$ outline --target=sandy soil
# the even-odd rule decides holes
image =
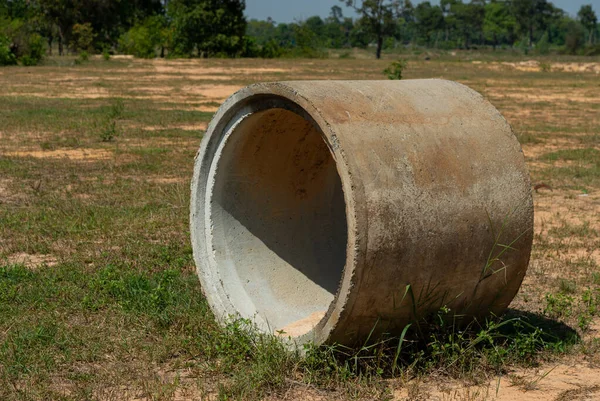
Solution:
[[[21,264],[31,269],[37,269],[43,267],[51,267],[57,264],[57,259],[52,255],[38,255],[23,253],[18,253],[10,255],[7,259],[8,263],[13,264]]]
[[[502,70],[504,67],[526,72],[537,72],[545,68],[549,71],[566,72],[591,72],[596,74],[600,74],[600,64],[591,62],[591,63],[549,63],[545,65],[535,60],[527,60],[529,61],[511,62],[498,62],[484,63],[480,61],[473,61],[472,63],[496,70]]]
[[[140,125],[133,123],[128,123],[127,126],[129,128],[140,129],[146,131],[151,131],[151,132],[164,130],[171,129],[177,129],[185,131],[206,131],[208,124],[207,122],[199,122],[195,124],[171,124],[167,126],[161,125]]]
[[[87,149],[83,148],[77,149],[68,149],[46,150],[21,150],[6,152],[5,155],[9,156],[43,158],[66,158],[70,160],[81,161],[93,161],[109,159],[113,156],[113,152],[103,149],[97,149],[91,148]]]

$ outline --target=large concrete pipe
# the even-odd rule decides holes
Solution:
[[[532,242],[533,210],[530,182],[522,151],[508,123],[490,103],[468,87],[445,80],[413,80],[405,81],[313,81],[254,84],[233,94],[216,113],[201,143],[194,170],[191,205],[191,233],[195,259],[204,294],[219,321],[241,316],[252,319],[264,332],[284,334],[296,342],[338,342],[348,344],[364,339],[371,331],[397,333],[409,322],[421,320],[445,306],[457,315],[472,319],[504,311],[519,289],[528,265]]]

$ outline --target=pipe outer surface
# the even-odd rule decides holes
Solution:
[[[208,128],[196,157],[192,186],[190,225],[194,257],[203,292],[219,322],[238,317],[251,319],[261,331],[283,335],[299,345],[305,342],[354,344],[372,333],[399,333],[408,323],[426,320],[444,306],[465,322],[504,312],[518,291],[529,263],[533,234],[533,207],[531,185],[522,150],[508,123],[488,101],[466,86],[450,81],[433,79],[396,81],[300,81],[253,84],[235,93],[219,108]]]

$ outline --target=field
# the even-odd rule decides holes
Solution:
[[[459,81],[484,94],[509,121],[522,144],[534,184],[535,220],[534,251],[527,276],[510,312],[530,317],[558,340],[521,353],[494,371],[483,367],[460,371],[437,365],[421,374],[410,362],[402,374],[337,368],[327,356],[331,349],[317,352],[309,360],[283,352],[275,341],[249,333],[242,322],[225,329],[218,328],[202,296],[192,260],[188,224],[189,185],[195,155],[203,133],[219,104],[240,87],[259,81],[322,79],[385,79],[383,71],[391,62],[361,57],[317,60],[142,60],[120,57],[75,64],[72,58],[51,58],[40,68],[10,67],[0,69],[0,330],[0,400],[124,400],[293,399],[579,400],[600,398],[600,62],[596,59],[557,58],[531,59],[496,58],[470,53],[410,57],[403,78],[443,78]]]

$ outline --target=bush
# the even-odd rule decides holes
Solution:
[[[546,31],[537,44],[536,47],[537,52],[541,55],[545,55],[549,54],[550,50],[550,44],[548,36],[548,34]]]
[[[384,72],[390,80],[400,80],[404,77],[402,77],[403,72],[407,65],[407,61],[402,59],[399,60],[394,62],[389,66],[389,67],[384,70]]]
[[[242,49],[240,55],[242,57],[252,58],[260,56],[260,49],[257,44],[255,38],[250,37],[245,35],[242,40]]]
[[[310,58],[326,58],[328,54],[323,48],[320,38],[304,23],[294,26],[294,34],[297,47],[293,49],[292,54],[294,56]]]
[[[265,58],[277,58],[282,56],[284,52],[283,48],[274,40],[272,39],[265,43],[260,51],[260,57]]]
[[[38,34],[33,34],[29,36],[29,37],[25,47],[25,50],[20,60],[24,66],[33,66],[38,64],[43,59],[45,52],[45,46],[43,38]]]
[[[600,44],[597,44],[597,45],[589,47],[585,50],[585,56],[599,56],[600,54]]]
[[[523,38],[519,41],[515,42],[514,46],[518,49],[523,52],[524,55],[528,55],[529,53],[529,49],[528,40],[527,38]]]
[[[72,29],[73,40],[74,42],[75,50],[81,52],[88,52],[92,50],[92,44],[94,39],[96,35],[94,34],[93,29],[90,23],[85,23],[83,24],[75,24]]]
[[[166,34],[164,31],[164,23],[160,17],[149,17],[140,24],[137,24],[119,38],[119,47],[122,52],[133,55],[140,58],[152,58],[156,57],[156,51],[159,46],[164,46]]]
[[[540,62],[540,70],[543,72],[550,72],[552,71],[552,67],[550,63],[546,62]]]
[[[45,52],[45,41],[39,34],[33,31],[33,27],[22,20],[16,19],[3,24],[0,31],[0,59],[1,57],[0,65],[7,64],[15,64],[16,61],[20,61],[24,65],[28,66],[37,64],[43,59]]]
[[[565,38],[565,47],[564,51],[568,54],[577,54],[578,50],[582,48],[585,40],[585,33],[584,29],[579,22],[574,21],[570,21],[567,25],[567,30]]]
[[[10,45],[8,38],[0,35],[0,66],[13,65],[17,64],[17,60],[15,55],[11,52]]]

